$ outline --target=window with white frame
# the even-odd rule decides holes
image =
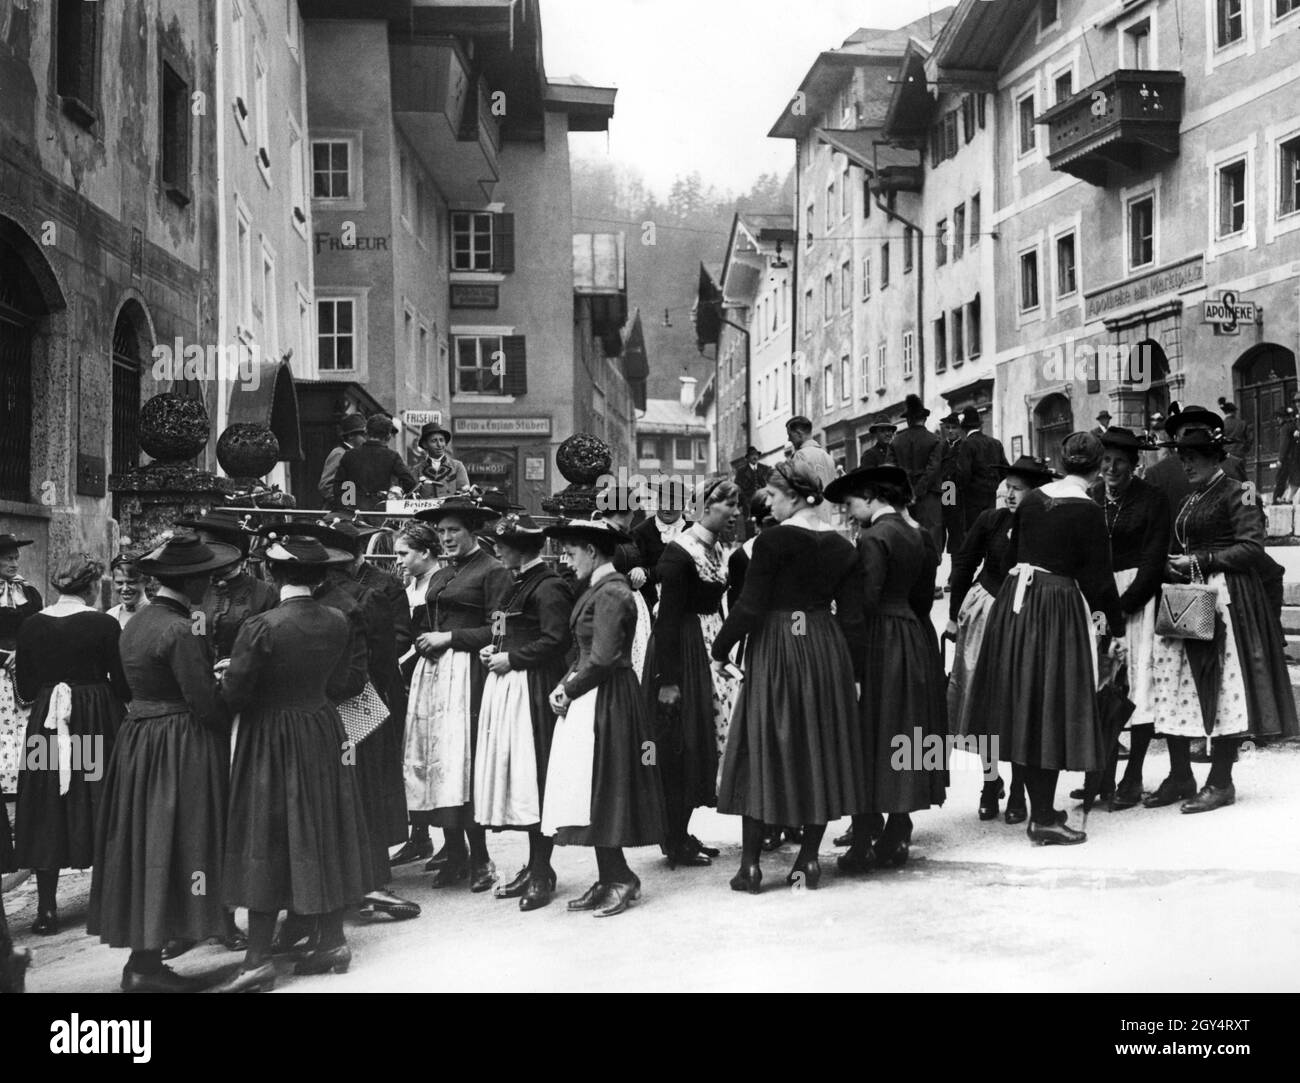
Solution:
[[[915,336],[913,331],[905,331],[902,337],[902,372],[904,380],[913,378],[915,371]]]
[[[948,256],[949,235],[948,218],[942,218],[936,223],[935,238],[935,261],[937,266],[946,265]]]
[[[273,354],[278,354],[278,303],[274,256],[263,240],[261,255],[261,303],[264,348]]]
[[[1019,307],[1021,312],[1029,312],[1039,308],[1039,270],[1037,248],[1021,253],[1019,259]]]
[[[247,28],[241,0],[233,0],[231,18],[232,87],[234,98],[232,105],[238,126],[245,141],[249,139],[247,119],[250,112],[248,86],[247,41]]]
[[[1132,269],[1151,265],[1155,258],[1155,205],[1154,194],[1148,193],[1129,200],[1127,208],[1127,244],[1128,266]]]
[[[1059,299],[1077,293],[1076,234],[1072,231],[1057,237],[1055,241],[1056,283],[1056,294]]]
[[[306,212],[307,202],[306,197],[305,158],[302,135],[291,117],[288,118],[290,177],[292,207],[291,214],[294,227],[302,236],[306,237],[307,216]]]
[[[881,244],[880,253],[879,281],[881,290],[888,288],[890,277],[890,245],[888,241]]]
[[[1277,213],[1279,217],[1294,214],[1300,210],[1300,134],[1280,142],[1278,150],[1279,192]],[[1300,0],[1295,1],[1300,6]]]
[[[1059,103],[1071,97],[1073,93],[1073,76],[1072,69],[1067,68],[1055,75],[1053,83],[1054,87],[1054,102]]]
[[[674,466],[679,468],[692,467],[695,462],[694,454],[695,450],[694,441],[688,437],[678,437],[673,439],[674,455]]]
[[[259,52],[254,49],[254,118],[257,136],[257,163],[266,183],[270,185],[270,154],[269,115],[266,65]]]
[[[966,227],[966,207],[964,202],[954,208],[952,216],[952,256],[955,261],[963,256]]]
[[[1147,17],[1127,26],[1122,33],[1123,66],[1130,69],[1149,70],[1152,64],[1151,50],[1152,36],[1152,25],[1151,18]]]
[[[841,217],[849,217],[851,210],[850,166],[846,161],[842,171],[840,187],[840,211]]]
[[[852,372],[852,363],[851,354],[842,355],[840,364],[841,396],[842,401],[847,403],[851,400],[853,383]]]
[[[777,379],[777,373],[774,371],[768,374],[769,394],[769,411],[776,411],[779,405],[779,400],[780,386]]]
[[[886,387],[887,363],[887,345],[884,341],[877,345],[876,352],[876,384],[877,390],[883,392]]]
[[[1245,35],[1245,0],[1212,0],[1215,4],[1215,47],[1222,48],[1242,40]]]
[[[973,360],[979,357],[982,351],[981,302],[978,292],[967,306],[967,313],[966,326],[968,338],[968,345],[967,356]]]
[[[1247,161],[1243,158],[1219,166],[1217,172],[1217,216],[1216,237],[1223,238],[1239,234],[1245,230],[1247,217]]]
[[[1038,10],[1039,20],[1039,28],[1041,32],[1055,25],[1059,20],[1059,0],[1039,0]]]
[[[860,398],[868,398],[870,390],[869,386],[870,376],[870,352],[864,352],[859,359],[858,386],[858,393]]]
[[[947,322],[945,314],[940,316],[933,320],[934,365],[936,373],[946,371],[948,364],[947,337]]]
[[[299,53],[301,36],[300,25],[300,15],[298,5],[298,0],[285,0],[286,16],[286,40],[291,53],[297,60]]]
[[[486,271],[492,268],[493,247],[492,243],[493,233],[492,229],[493,217],[491,213],[457,212],[452,214],[452,269]]]
[[[950,339],[952,346],[952,363],[955,368],[965,361],[965,332],[963,310],[960,306],[951,310],[950,316],[951,326]]]
[[[833,180],[826,188],[826,200],[824,210],[824,228],[827,233],[831,233],[834,223],[835,189]]]
[[[1030,154],[1036,146],[1036,129],[1034,120],[1036,112],[1034,91],[1030,90],[1017,100],[1018,147],[1019,155],[1024,156]]]
[[[312,144],[312,170],[313,198],[324,200],[347,200],[353,198],[356,187],[353,174],[354,143],[349,139],[313,139]]]
[[[862,297],[864,300],[870,297],[871,293],[871,258],[868,256],[862,258],[862,265],[861,269],[862,277]]]
[[[502,337],[498,335],[458,335],[453,339],[456,361],[456,380],[455,391],[459,394],[482,394],[499,395],[503,393],[501,377],[501,366],[497,363],[504,355],[502,351]]]
[[[834,404],[834,372],[832,364],[825,364],[823,370],[823,386],[822,391],[823,413],[830,413]]]
[[[845,260],[841,267],[840,308],[846,310],[852,305],[852,276],[851,261]]]
[[[811,248],[814,241],[815,205],[811,202],[807,205],[805,218],[806,226],[805,243],[807,248]]]
[[[332,297],[328,298],[318,298],[316,304],[318,369],[323,372],[347,372],[356,370],[359,352],[358,335],[357,303],[356,298]]]
[[[811,288],[805,291],[801,324],[803,334],[807,335],[811,333],[813,317],[813,291]]]
[[[824,276],[823,285],[823,317],[825,321],[830,321],[835,315],[835,296],[833,276],[829,273]]]
[[[253,263],[251,218],[242,205],[242,201],[237,201],[236,217],[237,221],[237,307],[239,330],[243,336],[251,337],[253,333]]]
[[[296,284],[295,288],[298,310],[298,318],[297,322],[298,340],[295,354],[297,371],[301,374],[311,371],[312,366],[312,352],[315,344],[312,320],[312,309],[310,298],[300,284]]]
[[[969,236],[968,247],[973,248],[979,243],[981,232],[981,194],[977,192],[970,197],[968,220]]]
[[[415,312],[408,304],[404,307],[403,330],[403,343],[405,348],[407,371],[416,378],[418,387],[420,376],[418,363]]]
[[[1280,20],[1291,14],[1300,10],[1300,0],[1273,0],[1272,5],[1272,12],[1274,20]]]

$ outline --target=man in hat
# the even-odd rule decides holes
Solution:
[[[1104,409],[1095,417],[1099,424],[1092,431],[1092,435],[1100,438],[1110,428],[1111,420],[1111,416],[1107,410]]]
[[[960,424],[963,434],[958,445],[955,468],[955,481],[965,529],[969,530],[980,513],[995,506],[997,490],[1001,480],[1000,468],[1006,467],[1008,463],[1002,443],[982,432],[983,417],[975,407],[968,406],[960,413]]]
[[[436,423],[430,422],[422,427],[418,444],[419,448],[427,457],[420,471],[418,488],[415,495],[423,499],[444,497],[454,495],[469,486],[467,470],[462,462],[453,458],[447,450],[453,436],[449,430]]]
[[[1224,418],[1223,433],[1232,454],[1244,460],[1249,459],[1253,440],[1253,434],[1250,425],[1238,415],[1236,404],[1221,397],[1218,401]]]
[[[334,482],[341,459],[348,450],[360,446],[364,439],[366,427],[366,419],[360,413],[348,413],[340,422],[338,426],[339,444],[328,453],[318,485],[318,490],[323,507],[329,508],[334,497]]]
[[[402,458],[388,445],[394,435],[393,418],[378,413],[367,420],[365,443],[344,453],[335,476],[331,510],[368,511],[382,510],[386,498],[392,493],[410,492],[417,486],[417,480]]]
[[[1300,492],[1300,392],[1296,392],[1292,406],[1286,409],[1280,421],[1280,453],[1277,461],[1273,464],[1277,471],[1273,499],[1273,503],[1292,502]]]
[[[956,498],[956,477],[957,453],[962,434],[959,415],[954,411],[940,420],[940,434],[942,439],[940,480],[941,488],[941,526],[944,545],[948,553],[953,554],[959,550],[965,535],[965,522],[962,508]],[[942,494],[948,494],[946,500]]]
[[[891,422],[878,422],[871,425],[869,431],[874,438],[873,443],[862,451],[859,460],[859,468],[884,466],[887,461],[889,450],[896,432],[896,426]]]
[[[938,548],[942,543],[942,506],[941,497],[942,441],[938,435],[928,430],[924,424],[931,413],[914,393],[906,396],[904,417],[908,427],[892,440],[886,465],[897,466],[906,471],[915,501],[910,510],[919,525],[930,533]]]
[[[740,489],[742,497],[742,512],[746,539],[753,534],[753,524],[747,510],[754,495],[766,486],[771,469],[760,462],[761,454],[752,444],[747,450],[745,459],[736,470],[734,480]]]
[[[793,463],[804,463],[822,481],[823,487],[830,484],[838,475],[834,459],[812,436],[813,424],[806,416],[795,416],[786,423],[787,434],[793,450],[789,460]],[[816,509],[820,518],[828,524],[833,520],[833,506],[827,501],[823,501]]]

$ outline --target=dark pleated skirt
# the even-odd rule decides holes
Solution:
[[[684,787],[683,808],[712,807],[717,803],[716,784],[718,772],[717,738],[715,730],[712,674],[698,615],[685,613],[682,621],[680,642],[660,644],[653,632],[647,648],[644,689],[647,716],[651,721],[660,757],[675,756],[680,763]],[[660,649],[680,650],[681,654],[680,691],[680,710],[670,717],[665,717],[658,707],[659,683],[650,675],[656,672],[656,652]]]
[[[948,783],[946,747],[947,721],[944,677],[932,630],[925,628],[911,609],[877,611],[867,621],[865,667],[860,706],[867,777],[872,780],[872,810],[881,813],[908,813],[943,804]]]
[[[746,647],[746,674],[728,735],[718,795],[718,811],[751,817],[770,824],[824,824],[841,817],[871,810],[870,788],[862,748],[852,660],[844,636],[829,611],[806,612],[801,634],[790,611],[773,611]]]
[[[1053,770],[1086,771],[1100,768],[1105,762],[1094,678],[1095,643],[1085,603],[1073,578],[1037,571],[1025,594],[1020,614],[1012,610],[1018,575],[1009,575],[1002,585],[991,612],[968,695],[972,704],[968,734],[997,739],[997,746],[989,745],[990,756],[1004,761]]]
[[[404,840],[405,828],[398,838],[389,819],[391,796],[388,790],[391,780],[390,758],[391,752],[385,739],[394,729],[401,730],[401,721],[391,715],[377,730],[355,747],[355,765],[351,771],[355,778],[357,794],[362,807],[366,829],[365,846],[369,878],[378,886],[386,885],[390,880],[389,847]],[[406,808],[403,792],[402,807]]]
[[[229,767],[229,740],[204,728],[187,712],[146,719],[127,719],[120,729],[104,783],[104,799],[99,820],[87,923],[88,932],[111,946],[157,951],[172,937],[199,940],[224,932],[221,880]]]
[[[272,708],[243,711],[232,769],[223,886],[225,904],[266,912],[287,910],[306,915],[332,912],[355,902],[375,887],[368,856],[367,827],[357,782],[357,768],[345,751],[346,736],[335,707],[328,704],[309,709]]]
[[[15,858],[8,816],[6,803],[0,798],[0,873],[6,873],[16,871],[18,867]]]
[[[87,868],[94,863],[96,821],[103,800],[104,778],[125,709],[106,683],[71,685],[71,713],[67,729],[79,747],[72,752],[82,760],[72,774],[68,794],[60,795],[56,731],[44,729],[52,691],[48,686],[39,691],[28,722],[25,755],[30,757],[33,737],[40,738],[45,755],[45,769],[20,769],[15,817],[15,858],[20,868],[44,869]]]
[[[1275,605],[1270,602],[1266,588],[1256,572],[1226,572],[1236,644],[1243,672],[1247,705],[1247,722],[1252,736],[1289,737],[1300,735],[1294,696],[1285,659],[1285,643],[1277,620]]]
[[[563,827],[556,832],[556,844],[601,847],[641,847],[663,843],[665,815],[662,786],[655,756],[652,732],[643,705],[643,693],[632,668],[619,668],[598,688],[595,715],[595,738],[590,825],[583,827]]]
[[[383,811],[379,815],[387,845],[397,845],[406,841],[408,829],[408,817],[403,770],[404,746],[404,730],[407,707],[407,695],[399,673],[395,670],[389,683],[387,699],[393,716],[380,729],[374,738],[381,741]]]

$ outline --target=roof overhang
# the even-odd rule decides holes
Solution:
[[[993,81],[1009,54],[1013,42],[1029,23],[1039,0],[962,0],[939,35],[931,59],[937,78],[945,83],[956,83],[968,89],[992,89]]]
[[[930,123],[935,101],[928,86],[925,61],[929,53],[919,43],[910,42],[899,68],[884,121],[884,130],[891,139],[913,141],[924,139]]]
[[[547,112],[561,112],[568,115],[570,132],[588,132],[607,131],[615,110],[616,89],[560,82],[549,82],[546,89],[544,107]]]
[[[858,54],[846,52],[823,52],[819,56],[769,132],[771,138],[799,139],[805,137],[827,106],[856,70],[873,66],[884,66],[892,69],[897,63],[898,57]]]
[[[818,139],[843,154],[854,164],[873,174],[878,170],[882,171],[892,166],[917,167],[921,163],[917,151],[892,146],[884,140],[884,130],[868,128],[852,130],[831,130],[818,128],[816,134]]]

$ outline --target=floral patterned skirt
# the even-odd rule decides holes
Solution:
[[[24,743],[30,710],[19,703],[16,693],[11,670],[0,667],[0,794],[15,794],[17,789],[17,779],[23,756]]]

